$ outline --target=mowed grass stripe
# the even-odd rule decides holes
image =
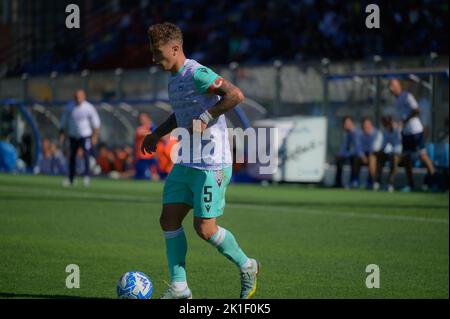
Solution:
[[[352,218],[363,218],[401,221],[428,222],[435,223],[448,224],[448,219],[400,215],[378,214],[351,212],[353,211],[344,212],[314,209],[299,208],[287,206],[275,205],[239,204],[231,202],[227,204],[227,208],[238,208],[258,210],[274,212],[293,211],[303,214],[313,214]],[[99,193],[91,193],[76,191],[71,189],[63,190],[42,190],[42,188],[38,188],[26,187],[26,193],[38,195],[41,201],[42,196],[53,197],[64,196],[75,199],[91,199],[117,201],[129,201],[143,203],[147,203],[156,205],[161,203],[154,200],[161,200],[161,198],[152,196],[147,197],[139,196]],[[13,186],[6,187],[0,186],[0,192],[11,193],[15,193],[23,191],[23,187]]]

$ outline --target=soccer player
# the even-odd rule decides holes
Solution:
[[[385,162],[388,161],[390,162],[390,174],[389,174],[387,190],[390,192],[394,192],[394,181],[397,170],[397,168],[401,158],[402,149],[401,138],[401,131],[397,124],[394,121],[392,116],[385,116],[381,119],[384,130],[383,131],[383,141],[379,152],[377,152],[377,175],[376,182],[381,186],[381,179],[383,167]]]
[[[420,160],[423,162],[428,172],[431,186],[435,187],[435,169],[433,164],[427,153],[423,132],[424,130],[423,126],[419,117],[420,112],[418,103],[411,93],[403,89],[399,79],[391,79],[389,83],[389,88],[391,92],[396,98],[396,109],[402,125],[402,134],[403,160],[405,163],[405,167],[408,181],[408,185],[401,191],[408,192],[415,188],[414,187],[412,168],[412,155],[418,151]]]
[[[192,298],[192,294],[187,284],[185,263],[187,250],[186,237],[181,223],[192,207],[194,214],[194,228],[199,236],[213,246],[223,255],[235,264],[240,271],[241,285],[240,299],[250,299],[256,291],[256,279],[259,269],[259,263],[254,259],[248,257],[240,247],[234,235],[228,230],[217,225],[216,218],[223,214],[225,202],[225,193],[232,174],[232,163],[226,122],[224,114],[245,99],[241,90],[211,70],[194,60],[186,58],[183,49],[183,37],[179,27],[170,23],[154,24],[148,29],[148,33],[153,61],[163,69],[171,73],[168,87],[170,102],[174,110],[173,114],[153,132],[145,137],[142,146],[142,152],[150,153],[155,152],[159,139],[176,128],[183,128],[193,133],[200,121],[200,131],[209,132],[209,140],[196,142],[191,133],[189,143],[181,143],[181,148],[189,146],[190,160],[186,161],[180,156],[167,178],[163,192],[163,205],[160,223],[165,236],[167,257],[171,282],[166,293],[162,295],[161,299],[185,299]],[[204,144],[213,145],[214,150],[223,150],[216,152],[197,152]]]
[[[343,120],[343,126],[344,132],[342,140],[341,147],[336,157],[336,169],[335,182],[334,187],[341,188],[342,186],[342,174],[343,166],[346,162],[350,162],[351,167],[351,171],[350,186],[355,188],[359,186],[358,177],[358,171],[359,163],[364,155],[361,146],[361,131],[354,126],[353,119],[349,116],[345,116]]]
[[[89,158],[92,152],[92,148],[97,144],[100,127],[100,118],[94,106],[86,100],[86,94],[82,89],[76,91],[74,95],[75,105],[69,105],[65,110],[61,119],[60,138],[61,145],[63,144],[66,132],[68,134],[70,143],[69,162],[69,178],[63,182],[63,186],[73,186],[76,169],[76,158],[78,149],[81,147],[83,151],[84,163],[84,177],[83,182],[85,187],[88,187],[90,183],[90,179]]]

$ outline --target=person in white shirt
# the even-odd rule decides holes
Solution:
[[[68,180],[64,181],[64,186],[72,186],[74,182],[76,163],[76,157],[78,149],[81,147],[83,151],[84,163],[84,186],[89,186],[90,181],[89,177],[90,173],[89,168],[89,158],[92,152],[92,148],[97,144],[100,127],[100,118],[94,106],[86,100],[86,95],[84,91],[79,88],[74,95],[75,105],[71,105],[66,107],[61,120],[60,139],[60,143],[63,144],[66,133],[68,135],[70,144],[69,161],[69,173]]]
[[[417,101],[411,93],[403,89],[399,79],[391,79],[389,83],[389,88],[391,92],[396,98],[396,108],[402,129],[402,138],[403,158],[408,180],[408,185],[402,190],[407,192],[412,190],[414,186],[412,171],[412,155],[418,151],[420,160],[423,162],[428,172],[430,184],[434,187],[435,181],[435,169],[433,164],[427,153],[425,143],[422,123],[419,117],[420,111]]]

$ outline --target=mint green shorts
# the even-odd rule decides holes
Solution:
[[[214,218],[223,214],[225,203],[225,193],[231,178],[232,172],[232,166],[226,167],[220,170],[202,170],[175,164],[168,176],[164,186],[163,197],[163,204],[184,203],[190,206],[194,209],[194,216],[204,218]]]

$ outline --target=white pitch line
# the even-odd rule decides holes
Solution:
[[[393,215],[370,213],[344,212],[330,212],[321,210],[309,209],[298,207],[283,207],[266,204],[256,205],[258,204],[232,203],[228,203],[227,207],[231,208],[233,207],[237,208],[276,212],[290,212],[294,211],[297,213],[320,215],[334,217],[363,218],[381,220],[407,221],[424,222],[448,224],[450,222],[446,219],[402,215]],[[132,200],[137,202],[155,204],[159,204],[163,201],[157,202],[152,201],[154,198],[149,197],[126,195],[104,194],[95,194],[77,191],[72,189],[50,190],[43,190],[40,188],[35,188],[27,187],[27,192],[42,195],[63,195],[70,196],[74,198],[86,198],[112,200]],[[0,186],[0,191],[12,192],[23,191],[23,187],[11,186]]]

